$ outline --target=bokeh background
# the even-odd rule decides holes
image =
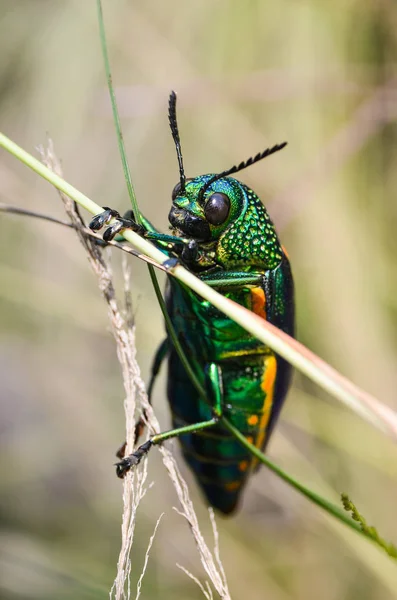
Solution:
[[[179,119],[187,176],[225,169],[271,144],[288,140],[287,150],[241,173],[241,179],[255,189],[269,209],[292,260],[297,290],[298,338],[356,383],[391,406],[396,407],[397,283],[396,265],[397,187],[397,10],[393,1],[227,0],[103,1],[114,80],[137,197],[143,211],[161,230],[166,230],[171,191],[177,180],[177,163],[167,121],[167,98],[171,88],[179,92]],[[124,437],[123,388],[105,308],[85,256],[73,233],[51,224],[2,214],[0,218],[0,521],[0,599],[105,599],[115,574],[120,539],[121,487],[112,467],[115,450]],[[94,2],[47,0],[0,0],[0,129],[31,153],[51,134],[68,180],[100,204],[129,208],[107,96]],[[363,539],[334,522],[264,469],[249,484],[240,512],[231,519],[218,518],[222,556],[233,598],[268,599],[383,600],[397,597],[397,565]],[[367,518],[388,539],[397,541],[396,499],[397,466],[395,445],[298,374],[268,451],[273,459],[301,480],[335,501],[339,492],[347,491]],[[202,578],[198,555],[185,522],[172,508],[178,502],[157,451],[151,453],[149,479],[155,483],[140,508],[133,554],[133,583],[142,569],[146,546],[160,512],[166,511],[151,552],[142,598],[202,598],[194,583],[175,566],[178,562]],[[64,217],[56,191],[3,151],[0,160],[0,201]],[[133,260],[132,269],[139,363],[146,379],[155,348],[163,336],[163,324],[144,264]],[[184,468],[204,532],[211,544],[208,514],[190,474]],[[164,427],[169,425],[163,373],[156,387],[154,405]],[[121,256],[114,254],[115,271]]]

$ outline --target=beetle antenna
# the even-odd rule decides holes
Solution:
[[[202,187],[200,191],[200,195],[199,199],[202,199],[207,189],[216,181],[222,178],[238,172],[267,157],[284,148],[287,144],[287,142],[283,142],[265,150],[250,158],[214,176]]]
[[[186,176],[185,178],[181,146],[178,127],[176,115],[176,104],[177,96],[175,92],[176,91],[172,91],[169,98],[169,109],[168,113],[170,126],[173,139],[175,144],[177,155],[179,167],[181,189],[181,193],[185,191]]]

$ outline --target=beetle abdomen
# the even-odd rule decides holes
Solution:
[[[210,362],[220,367],[222,382],[222,413],[244,436],[260,450],[264,449],[276,422],[290,383],[291,367],[288,363],[212,306],[194,294],[185,290],[177,281],[172,281],[167,291],[167,308],[182,347],[202,386],[208,390],[208,401],[214,405],[214,398],[206,375]],[[210,504],[225,514],[233,512],[249,475],[257,464],[255,457],[221,426],[216,426],[191,434],[185,434],[179,437],[185,458],[195,475]],[[288,333],[293,335],[294,325],[293,302],[293,282],[288,261],[285,256],[277,269],[264,272],[264,284],[256,287],[238,286],[226,295],[249,309],[262,318],[270,321]],[[212,407],[199,397],[174,350],[170,354],[168,378],[168,398],[173,416],[174,428],[202,422],[213,418]]]
[[[231,513],[236,507],[240,495],[248,477],[256,463],[255,458],[227,431],[219,426],[192,434],[186,434],[180,437],[184,457],[193,471],[210,504],[225,514]],[[239,356],[237,360],[230,358],[219,365],[222,373],[224,396],[222,404],[223,415],[252,443],[261,449],[265,444],[267,429],[272,410],[277,369],[277,358],[269,350],[266,354]],[[173,426],[178,427],[207,420],[213,416],[210,406],[201,400],[186,375],[177,355],[173,352],[170,358],[170,367],[168,385],[168,395],[173,417]]]

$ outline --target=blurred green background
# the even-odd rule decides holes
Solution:
[[[397,130],[397,12],[395,2],[252,0],[103,1],[113,74],[136,192],[142,210],[159,228],[166,230],[171,191],[178,178],[177,163],[167,120],[167,98],[171,88],[179,92],[179,119],[187,176],[222,170],[274,143],[289,140],[288,149],[240,174],[265,202],[289,251],[297,286],[298,338],[360,386],[396,408],[397,301],[396,244]],[[0,441],[0,599],[105,599],[114,577],[120,541],[121,487],[112,467],[115,450],[124,437],[123,388],[105,308],[85,256],[73,232],[42,222],[2,214],[0,220]],[[94,2],[47,0],[0,0],[0,129],[33,154],[50,132],[67,179],[98,203],[126,210],[128,203],[105,84]],[[334,522],[264,469],[248,485],[241,510],[233,519],[218,518],[222,556],[233,599],[384,600],[397,597],[397,565],[363,539]],[[397,541],[396,499],[397,487],[396,449],[392,443],[296,373],[294,385],[269,450],[272,458],[304,482],[333,499],[344,490],[387,539]],[[132,560],[134,582],[142,569],[145,550],[158,515],[165,511],[150,557],[142,598],[202,598],[200,591],[176,566],[177,561],[202,578],[198,555],[185,521],[171,509],[178,501],[156,450],[150,455],[149,480],[155,482],[140,508]],[[55,190],[3,151],[0,162],[0,200],[63,218],[63,209]],[[164,334],[162,321],[144,264],[133,260],[132,269],[139,361],[146,380],[153,352]],[[190,474],[183,465],[206,537],[211,545],[209,516]],[[164,427],[169,425],[163,374],[156,387],[154,405]]]

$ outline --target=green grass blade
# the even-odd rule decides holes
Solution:
[[[182,363],[192,383],[202,398],[207,401],[205,390],[201,385],[196,376],[179,342],[174,328],[169,316],[161,290],[153,267],[152,265],[148,265],[150,275],[155,292],[166,324],[166,328],[168,333]]]
[[[121,125],[118,110],[116,99],[112,83],[112,79],[110,67],[110,63],[108,54],[102,7],[101,0],[97,0],[98,20],[99,24],[101,45],[106,73],[107,84],[111,102],[114,122],[116,129],[119,148],[123,169],[125,179],[131,203],[135,221],[139,224],[141,220],[139,210],[128,164],[126,157],[125,147],[121,129]]]
[[[263,453],[246,439],[243,434],[228,421],[225,417],[221,417],[221,422],[248,451],[252,454],[263,464],[291,486],[324,510],[341,521],[346,524],[357,532],[363,533],[358,524],[352,519],[347,516],[340,508],[309,489],[303,485],[276,465]]]
[[[104,60],[109,93],[112,106],[114,121],[125,178],[134,213],[135,221],[139,223],[141,222],[139,210],[137,204],[132,182],[130,170],[126,155],[121,126],[116,99],[113,86],[105,32],[103,14],[101,0],[97,0],[98,16],[102,51]],[[202,397],[205,397],[205,393],[201,386],[180,346],[166,307],[162,293],[160,289],[155,271],[152,265],[148,265],[149,273],[161,311],[165,320],[167,329],[172,342],[176,349],[187,373],[190,379]]]

